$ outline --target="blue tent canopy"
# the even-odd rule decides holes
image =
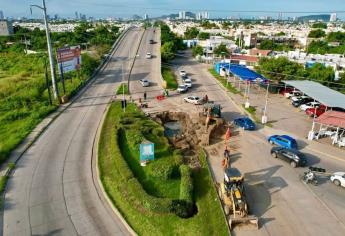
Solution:
[[[230,67],[230,72],[241,79],[242,80],[256,81],[258,79],[262,81],[266,81],[267,79],[261,75],[253,71],[242,65],[235,64],[231,64]],[[229,63],[219,63],[215,64],[215,69],[218,74],[219,74],[221,69],[223,69],[227,71],[229,71]]]

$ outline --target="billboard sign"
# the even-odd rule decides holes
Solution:
[[[63,72],[63,73],[72,71],[77,70],[79,70],[81,65],[81,50],[80,46],[75,46],[71,47],[66,47],[57,49],[57,60],[59,67],[59,73]]]
[[[140,144],[140,161],[147,161],[154,160],[154,143],[148,142],[144,142]]]

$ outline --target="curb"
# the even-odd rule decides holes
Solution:
[[[103,184],[100,178],[100,173],[98,160],[98,153],[99,141],[101,134],[102,128],[107,114],[110,107],[111,103],[109,103],[103,112],[103,116],[97,127],[96,135],[94,138],[92,150],[91,167],[92,175],[94,184],[96,188],[97,193],[99,197],[102,202],[108,205],[105,209],[111,209],[114,214],[116,215],[123,225],[131,235],[135,236],[137,235],[136,233],[126,221],[110,199],[103,186]]]
[[[218,193],[218,190],[216,186],[217,186],[217,182],[215,182],[215,179],[214,174],[210,167],[209,156],[207,152],[203,147],[202,149],[201,149],[205,156],[207,162],[207,166],[210,174],[212,177],[213,186],[216,193],[219,205],[221,207],[225,222],[226,222],[227,227],[228,231],[228,235],[231,235],[230,226],[225,213],[220,197]]]

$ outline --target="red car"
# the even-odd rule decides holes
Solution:
[[[326,106],[325,108],[322,104],[319,108],[309,108],[305,111],[308,116],[313,117],[314,117],[315,114],[315,117],[319,117],[321,115],[326,111]]]
[[[282,89],[278,92],[282,95],[285,95],[285,93],[288,93],[293,91],[295,89],[291,88],[284,88]]]

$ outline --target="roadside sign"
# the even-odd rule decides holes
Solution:
[[[74,46],[72,47],[66,47],[57,49],[57,60],[59,67],[59,72],[62,73],[68,72],[76,70],[79,70],[81,65],[81,50],[80,46]]]
[[[154,143],[152,143],[147,141],[140,144],[140,161],[147,161],[154,160]]]

